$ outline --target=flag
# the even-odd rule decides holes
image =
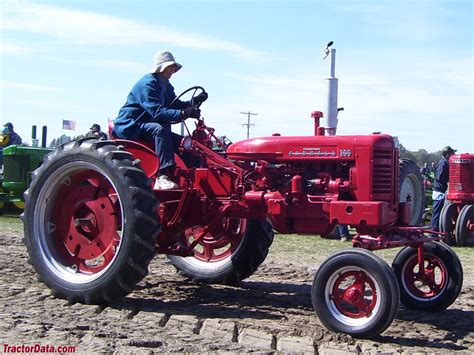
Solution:
[[[66,130],[75,130],[75,126],[76,122],[71,120],[63,120],[63,129]]]

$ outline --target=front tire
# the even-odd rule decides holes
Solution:
[[[198,282],[222,284],[234,284],[252,275],[265,259],[273,240],[274,234],[272,226],[268,221],[262,220],[232,219],[224,219],[225,225],[221,234],[217,235],[207,235],[195,249],[194,256],[184,257],[168,255],[167,257],[181,275]],[[187,229],[186,236],[188,243],[192,242],[194,234],[202,230],[202,226]]]
[[[444,232],[448,234],[443,240],[449,245],[454,245],[455,241],[454,231],[455,232],[456,221],[458,217],[458,208],[456,204],[447,204],[443,206],[440,215],[439,224],[439,228],[440,232]]]
[[[339,250],[322,263],[315,276],[312,288],[312,300],[315,311],[322,323],[330,330],[334,332],[346,333],[358,338],[371,338],[382,333],[392,322],[399,306],[399,292],[397,282],[393,273],[388,264],[379,257],[368,251],[361,249]]]
[[[474,205],[466,205],[462,208],[457,220],[455,230],[456,237],[456,241],[459,246],[474,246]]]
[[[77,140],[60,147],[45,157],[44,164],[33,173],[33,180],[25,195],[26,206],[23,219],[26,245],[30,262],[43,282],[51,289],[54,295],[75,302],[102,304],[126,295],[146,275],[148,265],[155,252],[155,241],[159,228],[156,218],[156,201],[151,189],[151,183],[131,154],[116,146],[112,141]]]
[[[418,167],[414,161],[407,159],[400,159],[399,168],[400,202],[406,202],[410,201],[412,204],[411,216],[410,221],[410,225],[417,226],[422,225],[423,221],[424,208],[425,204],[425,193],[422,175]]]
[[[444,243],[436,242],[428,242],[423,244],[423,258],[424,272],[421,273],[418,262],[418,248],[408,247],[403,248],[396,256],[393,262],[392,266],[400,288],[401,302],[408,308],[433,312],[444,310],[452,304],[458,296],[462,287],[463,277],[463,273],[462,266],[459,259],[452,249]]]

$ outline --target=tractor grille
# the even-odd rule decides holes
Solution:
[[[453,192],[474,193],[474,159],[472,163],[462,164],[454,162],[450,164],[449,190]]]
[[[4,174],[3,178],[4,182],[24,182],[26,187],[27,174],[30,163],[30,157],[26,155],[4,155],[4,167],[6,167],[3,172]]]
[[[398,163],[394,165],[393,149],[382,149],[378,148],[373,150],[373,183],[372,194],[373,200],[380,201],[385,201],[393,204],[393,199],[395,195],[394,189],[396,185],[395,177],[398,167]]]

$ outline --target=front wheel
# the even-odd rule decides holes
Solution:
[[[70,142],[46,156],[45,161],[33,174],[33,180],[25,195],[26,205],[23,219],[26,245],[30,262],[43,282],[52,289],[53,294],[72,302],[105,303],[129,293],[146,274],[148,265],[155,252],[155,241],[159,228],[156,218],[156,201],[151,189],[149,181],[133,156],[111,142],[88,139]]]
[[[208,233],[199,244],[195,247],[193,256],[185,257],[168,255],[167,257],[181,275],[199,282],[225,284],[233,284],[250,276],[256,271],[258,267],[265,259],[273,241],[274,233],[271,224],[264,220],[253,220],[224,218],[221,232],[213,234]],[[203,230],[204,226],[196,226],[185,230],[186,243],[190,244],[198,233]]]
[[[414,161],[407,159],[400,159],[399,168],[400,202],[411,202],[411,207],[410,225],[417,226],[421,225],[424,211],[425,201],[425,193],[423,181],[419,168]]]
[[[370,338],[380,334],[392,323],[399,305],[399,292],[397,282],[393,273],[387,263],[377,256],[370,252],[362,249],[350,249],[337,252],[324,261],[316,273],[312,288],[312,300],[315,311],[322,323],[331,331],[345,333],[362,338]]]
[[[462,209],[457,220],[455,229],[456,233],[456,241],[459,246],[474,246],[474,205],[465,205]]]
[[[444,240],[448,245],[453,245],[455,242],[455,238],[454,236],[456,221],[458,217],[458,209],[456,204],[447,204],[443,206],[440,215],[439,224],[439,228],[440,232],[444,232],[448,234],[447,235]]]
[[[397,254],[393,262],[392,266],[400,288],[401,302],[408,308],[433,312],[444,310],[452,304],[458,296],[462,286],[463,278],[463,270],[459,259],[452,249],[444,243],[436,242],[428,242],[423,244],[423,263],[421,269],[418,260],[418,249],[411,247],[405,247]]]

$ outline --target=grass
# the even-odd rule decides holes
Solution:
[[[338,239],[324,239],[317,235],[277,234],[275,234],[275,238],[268,257],[268,261],[282,261],[298,265],[318,265],[330,255],[339,250],[352,247],[351,242],[342,242]],[[23,235],[23,225],[18,215],[4,215],[0,217],[0,235]],[[467,269],[471,269],[474,265],[474,248],[470,247],[453,247],[454,250],[460,258],[466,273]],[[394,248],[375,251],[375,253],[383,258],[390,264],[400,249],[401,248]]]
[[[7,234],[7,235],[12,233],[17,234],[23,234],[23,225],[18,215],[12,215],[6,214],[0,216],[0,229],[1,229],[0,233],[3,234]]]
[[[275,239],[270,251],[270,258],[282,259],[283,254],[286,260],[291,260],[297,264],[304,264],[308,263],[312,264],[321,262],[334,252],[343,249],[352,248],[352,244],[350,241],[346,242],[342,242],[338,239],[328,239],[322,238],[318,235],[279,234],[275,234]],[[392,260],[400,249],[396,248],[375,251],[375,253],[387,260]]]

